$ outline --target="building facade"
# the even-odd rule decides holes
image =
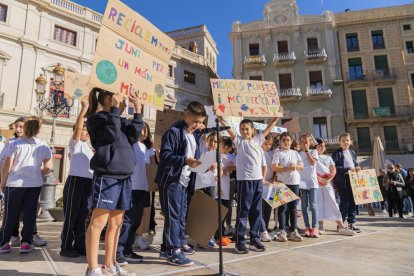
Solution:
[[[58,62],[67,70],[88,75],[91,72],[102,15],[90,9],[67,0],[0,0],[0,129],[7,129],[9,124],[19,117],[38,113],[35,89],[36,85],[35,80],[41,74],[45,74],[49,80],[53,75],[52,71]],[[212,102],[209,77],[217,77],[217,50],[216,45],[205,25],[171,32],[171,37],[177,41],[177,45],[172,56],[167,84],[166,107],[182,109],[185,103],[195,99],[208,105]],[[72,128],[79,110],[79,103],[75,103],[70,115],[58,118],[55,134],[55,172],[59,182],[64,182],[68,169],[67,146],[72,133]],[[51,118],[47,113],[43,113],[43,126],[39,137],[48,143],[51,135]],[[154,127],[156,119],[156,111],[144,107],[144,119]],[[196,48],[198,44],[200,48],[197,53]]]
[[[282,123],[295,117],[299,120],[302,132],[311,132],[316,137],[323,138],[331,143],[336,143],[338,135],[346,130],[343,112],[343,90],[339,80],[341,79],[340,65],[337,59],[338,51],[336,40],[336,33],[333,28],[333,14],[327,10],[321,16],[307,15],[299,15],[296,0],[275,0],[265,4],[263,20],[243,24],[238,21],[234,22],[230,36],[233,47],[233,57],[234,61],[233,76],[237,79],[244,79],[272,81],[277,84],[282,105],[285,111]]]
[[[413,102],[414,72],[414,5],[399,6],[340,13],[334,15],[334,22],[338,37],[344,83],[346,118],[348,130],[355,138],[358,151],[365,153],[372,153],[373,139],[380,137],[387,152],[392,153],[408,152],[413,150],[414,138],[413,118],[414,112]]]

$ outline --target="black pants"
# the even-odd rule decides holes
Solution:
[[[279,206],[278,214],[279,222],[279,229],[282,230],[286,230],[286,217],[289,216],[290,218],[290,226],[291,231],[297,229],[297,199],[286,204]],[[289,184],[285,185],[293,192],[298,196],[300,197],[299,192],[299,185],[287,185]],[[287,212],[287,209],[289,209],[289,212]]]
[[[263,227],[265,228],[261,230],[263,231],[261,232],[267,231],[268,228],[269,230],[269,225],[270,217],[272,213],[272,208],[267,202],[263,200],[262,207],[262,217],[265,225]]]
[[[231,224],[227,224],[227,220],[231,209],[231,201],[229,200],[224,200],[222,199],[221,201],[222,205],[223,205],[228,208],[228,211],[225,218],[223,219],[222,217],[222,236],[224,236],[225,225],[224,223],[226,220],[226,224],[229,225]],[[215,234],[214,237],[217,241],[219,238],[219,229],[218,228]],[[230,216],[230,223],[231,221],[231,214]],[[218,199],[215,200],[218,201]]]
[[[151,192],[151,203],[150,220],[150,224],[149,229],[154,231],[155,233],[155,228],[157,224],[156,225],[155,216],[155,202],[154,204],[155,198],[155,192]]]
[[[64,214],[65,218],[61,235],[61,251],[76,249],[82,251],[86,250],[85,245],[85,222],[89,212],[88,205],[91,201],[92,187],[92,180],[93,179],[75,176],[68,176],[63,191],[63,199]]]
[[[392,217],[393,215],[394,207],[396,204],[398,212],[400,218],[404,217],[403,216],[403,198],[402,191],[397,191],[394,187],[390,187],[389,191],[388,192],[388,208],[389,216]]]

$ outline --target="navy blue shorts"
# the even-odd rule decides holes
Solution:
[[[92,208],[97,208],[109,210],[129,210],[131,207],[131,203],[132,185],[130,176],[124,179],[119,179],[100,176],[94,176],[93,181],[93,199]]]

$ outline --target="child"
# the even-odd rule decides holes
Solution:
[[[43,176],[49,173],[52,166],[52,154],[50,148],[35,136],[39,133],[41,126],[41,119],[31,115],[24,124],[24,137],[16,141],[8,146],[4,155],[5,157],[1,171],[1,181],[0,188],[5,188],[5,217],[0,235],[0,253],[7,253],[11,251],[11,247],[9,241],[14,228],[19,219],[21,211],[23,214],[23,221],[22,238],[20,248],[20,253],[28,253],[34,250],[32,242],[33,231],[35,227],[37,206],[39,197],[43,183]]]
[[[109,92],[95,87],[89,95],[89,104],[87,126],[92,145],[96,151],[90,162],[90,168],[94,170],[93,183],[93,210],[91,220],[87,231],[86,244],[88,264],[86,275],[119,274],[126,273],[116,261],[116,247],[118,243],[119,233],[125,211],[131,208],[131,177],[136,163],[133,145],[137,142],[143,126],[141,111],[141,99],[138,93],[130,94],[129,101],[134,105],[135,111],[133,119],[129,121],[125,118],[120,118],[125,106],[122,95]],[[108,222],[105,240],[105,266],[98,266],[98,256],[99,242],[101,231]],[[99,104],[103,111],[96,112]]]
[[[266,129],[261,133],[256,136],[252,120],[245,119],[240,122],[239,129],[241,136],[239,136],[231,129],[227,130],[237,149],[236,164],[237,172],[237,207],[236,230],[236,242],[235,251],[240,254],[245,254],[249,253],[246,243],[247,220],[249,220],[250,228],[250,249],[256,251],[264,251],[265,247],[261,242],[259,234],[262,221],[262,182],[265,176],[264,173],[266,168],[263,151],[261,146],[265,140],[265,136],[267,136],[276,124],[278,118],[274,117],[270,122]],[[220,117],[220,123],[225,126],[226,122]]]
[[[330,156],[322,154],[325,152],[325,144],[323,140],[316,138],[317,143],[316,148],[318,152],[318,161],[316,167],[317,174],[319,186],[318,193],[318,204],[319,226],[319,231],[321,234],[325,234],[325,232],[323,224],[323,220],[335,220],[338,226],[338,231],[340,235],[351,236],[357,234],[343,225],[342,217],[335,199],[335,193],[331,183],[336,173],[336,169],[335,164]]]
[[[393,217],[393,213],[394,205],[398,206],[397,207],[398,213],[400,218],[404,218],[403,213],[403,199],[402,190],[405,185],[404,179],[400,173],[396,170],[394,165],[390,164],[388,167],[388,172],[384,177],[382,185],[384,186],[387,191],[388,203],[388,207],[389,217]]]
[[[301,205],[302,215],[304,220],[305,226],[305,230],[304,237],[310,237],[319,238],[318,223],[318,207],[317,202],[318,184],[316,170],[316,165],[318,158],[318,152],[315,150],[310,150],[312,138],[310,134],[303,134],[300,138],[300,146],[301,150],[299,154],[302,160],[302,164],[304,165],[304,169],[300,172],[301,178],[300,186],[301,201]],[[309,221],[309,216],[308,212],[310,208],[312,215],[312,229]]]
[[[187,254],[192,254],[195,252],[188,246],[185,231],[187,208],[187,187],[193,186],[195,174],[190,172],[189,168],[194,168],[201,164],[197,159],[199,156],[198,142],[201,135],[199,129],[203,126],[203,122],[207,116],[204,106],[198,102],[190,102],[186,108],[184,114],[184,120],[176,123],[163,135],[161,143],[160,160],[155,181],[159,187],[162,204],[162,210],[165,216],[163,242],[159,258],[166,259],[168,263],[177,266],[192,266],[194,263],[184,255],[183,250],[188,251]]]
[[[125,265],[129,262],[134,263],[143,261],[143,257],[133,252],[132,247],[133,246],[136,232],[141,223],[143,215],[144,208],[149,205],[150,197],[148,190],[148,183],[146,173],[146,164],[150,164],[150,158],[145,145],[141,142],[146,139],[148,128],[144,127],[141,132],[140,141],[134,144],[135,158],[137,162],[134,169],[134,172],[131,177],[132,187],[132,205],[130,209],[125,212],[117,248],[116,259],[120,265]]]
[[[341,148],[337,150],[332,154],[332,158],[335,164],[336,168],[336,174],[334,178],[334,183],[335,187],[338,191],[340,200],[339,208],[341,212],[343,222],[348,221],[348,228],[353,231],[360,233],[361,231],[360,229],[355,227],[356,219],[356,207],[353,195],[349,177],[349,171],[354,171],[358,172],[360,169],[359,165],[357,162],[357,156],[355,152],[350,149],[352,142],[351,135],[348,133],[344,133],[339,136],[339,140]]]
[[[220,140],[221,153],[226,155],[222,158],[223,168],[223,173],[221,177],[222,200],[222,204],[228,208],[228,212],[225,218],[226,225],[225,229],[223,226],[225,236],[234,235],[235,233],[234,228],[231,224],[232,218],[232,204],[231,206],[233,196],[231,186],[231,175],[236,169],[235,164],[236,158],[235,154],[231,153],[233,149],[233,144],[231,138],[223,136]]]
[[[300,156],[297,151],[291,149],[292,139],[289,134],[286,132],[281,134],[280,139],[280,149],[274,153],[272,164],[272,168],[277,174],[278,180],[286,185],[294,193],[299,196],[299,192],[300,176],[299,171],[303,171],[303,164]],[[289,238],[293,241],[301,242],[303,239],[299,234],[297,228],[297,199],[279,207],[278,218],[279,216],[279,227],[280,231],[277,236],[277,240],[281,242],[286,242],[288,239],[286,231],[286,212],[288,206],[289,208],[289,214],[291,227],[291,231]]]
[[[93,156],[93,152],[88,145],[89,135],[84,121],[84,117],[87,111],[88,105],[87,99],[81,99],[81,109],[74,127],[74,132],[72,138],[69,143],[69,148],[70,168],[68,177],[65,184],[63,194],[64,212],[65,218],[61,236],[61,248],[60,255],[67,257],[78,257],[79,255],[86,256],[85,237],[85,223],[88,213],[88,204],[92,191],[92,180],[93,172],[90,168],[90,160]]]

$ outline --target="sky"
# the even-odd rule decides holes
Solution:
[[[244,23],[263,19],[263,15],[264,5],[271,0],[187,0],[169,1],[165,0],[159,1],[127,0],[121,0],[123,2],[143,16],[164,32],[205,24],[216,42],[219,53],[217,60],[218,68],[218,72],[221,78],[232,78],[231,72],[233,63],[232,52],[232,46],[229,37],[232,24],[235,20]],[[330,10],[335,13],[342,12],[346,9],[357,10],[390,6],[409,4],[413,4],[414,0],[297,0],[297,4],[299,8],[299,14],[310,14],[321,15],[323,10]],[[100,13],[104,13],[107,1],[103,0],[71,0],[77,3],[88,7]]]

